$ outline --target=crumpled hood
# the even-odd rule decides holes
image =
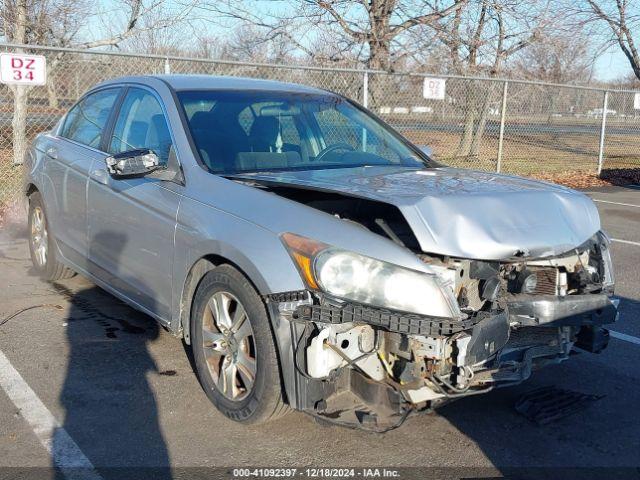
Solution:
[[[456,257],[492,260],[504,260],[517,257],[530,257],[539,258],[564,253],[582,244],[600,229],[599,215],[594,204],[586,195],[562,186],[511,176],[451,168],[418,169],[395,167],[359,167],[353,168],[243,174],[242,177],[333,192],[385,202],[398,207],[413,230],[423,251]]]

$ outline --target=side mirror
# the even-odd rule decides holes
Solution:
[[[143,176],[160,168],[159,160],[156,154],[147,149],[138,149],[116,154],[105,159],[107,169],[110,175],[115,178],[127,178]]]

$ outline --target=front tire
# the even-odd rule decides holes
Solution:
[[[48,221],[46,216],[42,198],[39,192],[35,192],[29,196],[29,213],[28,222],[29,244],[30,255],[34,268],[38,274],[47,280],[52,281],[73,277],[76,273],[57,260],[55,240],[49,229]]]
[[[260,297],[246,277],[230,265],[221,265],[206,274],[197,289],[192,306],[191,323],[191,342],[198,378],[208,398],[226,417],[239,422],[254,424],[262,423],[279,417],[288,412],[288,406],[284,403],[278,358],[267,312]]]

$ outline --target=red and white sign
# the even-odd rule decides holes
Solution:
[[[430,77],[424,78],[423,92],[423,96],[425,99],[440,100],[444,100],[445,98],[446,79]]]
[[[46,85],[46,60],[44,56],[36,55],[18,54],[0,53],[0,82],[7,84],[42,85]]]

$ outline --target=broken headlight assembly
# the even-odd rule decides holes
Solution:
[[[420,272],[338,248],[304,237],[285,232],[281,237],[305,282],[311,290],[320,291],[334,298],[399,311],[434,317],[458,319],[462,316],[452,289],[435,273]]]
[[[600,231],[597,235],[599,242],[599,248],[602,261],[603,272],[602,285],[603,289],[612,293],[615,285],[614,269],[610,251],[611,241],[608,235],[604,231]]]

